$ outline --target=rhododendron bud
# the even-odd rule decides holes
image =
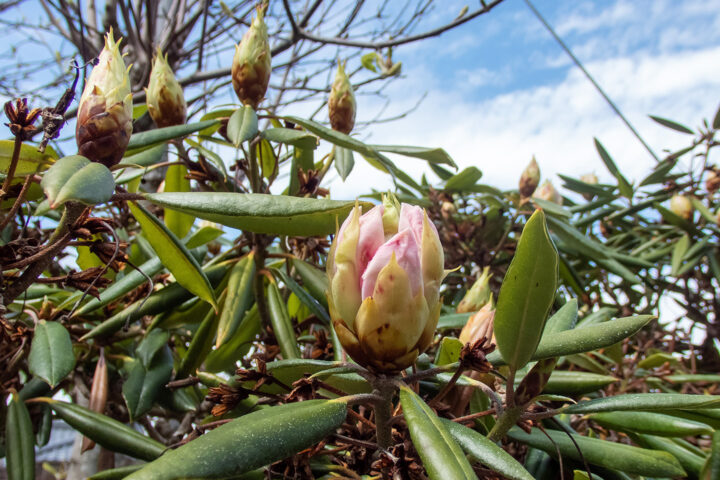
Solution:
[[[182,88],[178,82],[167,60],[167,56],[163,56],[161,49],[159,47],[153,61],[153,65],[148,86],[146,89],[148,113],[159,128],[185,124],[187,107]]]
[[[670,208],[672,212],[681,217],[689,221],[692,218],[693,208],[691,201],[686,196],[677,194],[671,198],[670,203]]]
[[[88,79],[79,103],[76,131],[76,139],[80,155],[110,167],[118,163],[126,150],[132,131],[132,99],[128,72],[119,49],[120,41],[114,42],[112,30],[106,36],[104,48],[99,56],[98,63],[93,69]]]
[[[490,300],[478,311],[469,318],[466,324],[462,329],[458,339],[463,343],[468,343],[472,344],[484,338],[483,347],[489,347],[494,341],[494,321],[495,309]]]
[[[330,122],[332,129],[347,134],[351,132],[354,126],[356,113],[356,102],[352,86],[344,70],[343,64],[339,61],[336,76],[332,85],[330,95],[328,101],[328,109]]]
[[[583,182],[592,185],[598,184],[598,177],[594,173],[590,173],[581,176],[580,179]],[[591,193],[583,193],[584,198],[589,201],[593,199],[595,195]]]
[[[422,208],[405,204],[400,205],[397,221],[391,220],[396,214],[397,201],[391,198],[364,214],[356,207],[342,225],[328,255],[327,269],[329,280],[328,300],[331,317],[341,343],[351,357],[360,364],[378,371],[397,371],[409,366],[431,343],[440,312],[439,287],[445,274],[443,252],[436,229]]]
[[[493,276],[489,272],[489,267],[485,267],[482,273],[467,292],[456,308],[457,313],[465,313],[474,312],[480,309],[490,301],[492,295],[489,285],[489,279]]]
[[[720,172],[717,168],[713,168],[707,172],[706,181],[705,185],[707,190],[711,195],[720,189]]]
[[[258,6],[256,17],[236,48],[231,71],[233,87],[239,99],[243,104],[256,109],[263,99],[268,87],[271,70],[271,54],[268,37],[267,28],[264,22],[264,7]]]
[[[537,198],[555,203],[562,206],[563,201],[560,193],[556,190],[551,181],[547,180],[533,193],[533,198]]]
[[[540,180],[540,170],[535,158],[533,157],[521,176],[519,182],[519,192],[522,198],[530,197],[536,189]]]

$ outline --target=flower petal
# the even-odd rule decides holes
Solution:
[[[392,237],[378,248],[364,272],[362,276],[362,300],[373,295],[379,274],[384,267],[389,264],[394,253],[396,261],[409,278],[409,282],[413,296],[422,291],[422,274],[420,260],[420,252],[417,244],[410,230],[403,230]]]

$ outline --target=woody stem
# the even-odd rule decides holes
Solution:
[[[372,393],[379,397],[374,403],[374,411],[378,446],[383,449],[387,449],[392,446],[392,427],[390,421],[392,417],[392,398],[397,388],[394,383],[385,381],[386,379],[379,377],[375,383],[375,389]]]

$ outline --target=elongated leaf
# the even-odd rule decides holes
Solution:
[[[167,167],[164,188],[164,192],[190,192],[190,181],[186,178],[187,172],[187,168],[181,164],[174,164]],[[193,216],[185,214],[172,210],[167,210],[164,215],[164,221],[169,230],[173,232],[179,238],[184,238],[190,231],[195,219]]]
[[[269,141],[294,146],[303,149],[314,150],[317,146],[317,137],[299,130],[286,128],[271,128],[261,132],[262,137]]]
[[[13,393],[7,409],[7,415],[5,419],[5,454],[7,465],[8,480],[35,480],[35,460],[33,428],[28,411],[24,403],[19,397],[17,393]]]
[[[400,392],[400,399],[413,443],[431,480],[473,479],[477,478],[462,450],[442,422],[420,397],[407,387],[401,387]]]
[[[52,387],[56,385],[74,369],[75,362],[70,335],[62,324],[54,321],[48,322],[40,319],[35,329],[28,361],[31,373],[44,380]]]
[[[293,359],[300,358],[300,353],[285,302],[284,302],[276,284],[273,280],[268,286],[267,291],[267,299],[270,318],[275,336],[279,346],[285,359]]]
[[[244,142],[253,139],[258,132],[258,120],[255,111],[250,106],[244,106],[237,109],[230,117],[227,127],[227,135],[237,148]]]
[[[114,282],[99,294],[99,298],[93,298],[81,307],[76,310],[72,317],[81,316],[98,309],[121,297],[137,287],[147,281],[147,277],[152,277],[159,273],[163,268],[162,263],[159,258],[153,258],[138,267],[145,275],[135,270],[126,273],[121,279]]]
[[[694,132],[689,128],[685,126],[674,121],[670,120],[660,117],[652,115],[649,115],[650,118],[661,125],[681,133],[690,134],[694,134]]]
[[[52,209],[69,201],[75,201],[91,205],[102,203],[110,199],[115,187],[114,178],[108,168],[101,164],[92,162],[86,158],[78,155],[61,158],[44,174],[41,184]]]
[[[615,163],[599,140],[596,137],[594,140],[596,148],[603,162],[610,173],[617,179],[620,192],[624,196],[631,199],[633,195],[633,189],[632,187],[619,170]]]
[[[347,149],[342,147],[335,147],[335,166],[338,173],[344,182],[351,172],[354,166],[354,159],[352,150]]]
[[[218,322],[216,344],[214,345],[218,348],[233,336],[238,327],[253,303],[253,295],[252,290],[255,271],[254,253],[251,253],[237,262],[231,271],[228,282],[227,296]]]
[[[87,480],[121,480],[130,474],[138,470],[144,466],[143,464],[138,464],[136,465],[131,465],[122,467],[114,468],[107,470],[102,471],[88,477]]]
[[[482,176],[482,173],[477,167],[471,166],[464,169],[450,178],[445,183],[444,189],[450,191],[463,191],[471,187],[473,187]]]
[[[138,346],[136,350],[136,357],[144,367],[149,369],[156,355],[167,343],[169,339],[169,332],[161,329],[154,329],[147,333],[145,337]]]
[[[561,239],[566,242],[581,253],[592,259],[601,259],[608,257],[608,248],[602,244],[582,234],[577,230],[563,221],[551,217],[547,217],[547,223],[551,230]]]
[[[15,171],[15,176],[23,176],[44,170],[50,166],[59,157],[51,147],[47,147],[45,154],[38,152],[36,146],[25,143],[22,144],[18,161]],[[0,172],[7,173],[10,165],[14,148],[14,140],[0,140]]]
[[[653,451],[666,452],[676,458],[679,463],[692,478],[697,478],[704,464],[704,456],[701,457],[673,442],[672,440],[655,436],[642,434],[633,434],[632,438],[644,447],[653,449]]]
[[[608,375],[578,371],[554,371],[550,377],[542,392],[548,394],[574,395],[592,392],[600,389],[610,384],[618,381],[618,379]]]
[[[217,329],[219,317],[211,310],[209,310],[195,333],[178,369],[176,374],[176,378],[183,378],[194,373],[203,362],[211,350]],[[221,297],[221,304],[224,296],[225,292]]]
[[[589,418],[603,426],[614,430],[629,433],[635,432],[668,437],[681,437],[713,434],[713,428],[703,423],[687,419],[679,418],[674,416],[651,412],[638,412],[634,411],[622,412],[617,411],[592,414]]]
[[[316,443],[340,426],[346,417],[346,402],[339,400],[311,400],[272,407],[248,414],[223,425],[176,449],[169,451],[161,457],[126,477],[126,480],[169,480],[183,478],[223,478],[232,477],[287,457]]]
[[[720,478],[720,429],[712,435],[712,443],[710,456],[708,459],[706,467],[706,476],[701,478],[704,480],[709,480],[717,478]],[[719,124],[716,128],[720,128],[720,122],[717,117],[715,122]]]
[[[720,407],[720,395],[699,395],[664,393],[649,393],[647,394],[631,394],[617,395],[612,397],[600,398],[576,404],[565,409],[565,413],[573,414],[622,411],[645,411],[666,410],[685,409],[690,410],[716,408]]]
[[[163,264],[175,277],[178,282],[188,290],[209,303],[217,310],[217,305],[213,290],[208,279],[193,256],[171,231],[153,215],[135,202],[129,202],[128,205],[133,215],[140,224],[145,235]],[[186,193],[176,193],[168,195],[190,195]]]
[[[130,139],[126,153],[126,157],[138,153],[138,150],[174,139],[183,137],[190,134],[212,126],[219,125],[220,121],[218,118],[199,122],[156,129],[133,134]]]
[[[554,299],[558,275],[558,255],[549,237],[545,223],[545,216],[542,210],[537,210],[526,223],[515,253],[500,290],[494,321],[495,335],[500,353],[511,368],[515,370],[523,367],[530,359],[538,346],[549,310]]]
[[[425,160],[431,164],[445,164],[457,168],[457,166],[448,153],[443,148],[433,148],[409,146],[387,145],[371,145],[372,148],[380,152],[393,153]]]
[[[440,419],[454,439],[462,448],[466,452],[476,461],[511,480],[533,480],[534,478],[516,459],[496,444],[474,430],[447,419]]]
[[[319,137],[332,143],[337,146],[344,147],[357,152],[365,156],[373,158],[377,158],[378,152],[369,146],[350,136],[340,132],[333,130],[313,121],[293,116],[286,116],[285,119],[301,126]]]
[[[143,415],[151,408],[161,389],[170,379],[172,374],[172,355],[168,346],[164,346],[148,368],[139,361],[136,361],[131,369],[129,377],[125,380],[122,390],[123,396],[131,419],[136,419]]]
[[[564,331],[573,329],[576,323],[578,315],[578,303],[576,299],[571,299],[553,315],[547,320],[543,333],[543,337],[546,335],[550,335]]]
[[[470,313],[456,313],[443,315],[439,317],[437,329],[441,330],[450,329],[457,329],[462,328],[466,324],[468,320],[475,312]]]
[[[208,371],[213,372],[230,371],[236,369],[236,361],[240,360],[250,349],[253,341],[259,333],[261,329],[261,320],[257,309],[257,305],[254,305],[246,314],[237,328],[234,334],[222,345],[209,353],[205,360],[204,366]]]
[[[676,276],[682,264],[683,259],[690,245],[690,240],[689,236],[685,233],[675,244],[673,250],[671,262],[671,275]]]
[[[355,204],[351,201],[340,201],[259,194],[217,193],[191,192],[186,194],[172,193],[146,194],[146,198],[153,203],[231,227],[253,232],[283,235],[323,235],[334,233],[337,223],[346,217]],[[364,208],[372,205],[361,201]]]
[[[649,315],[619,318],[613,321],[556,333],[543,339],[538,346],[531,358],[533,360],[583,353],[611,346],[620,341],[631,336],[656,317]],[[502,365],[506,363],[498,352],[493,352],[486,357],[494,365]]]
[[[328,277],[324,272],[313,266],[299,259],[293,259],[292,262],[293,266],[300,277],[302,279],[303,285],[316,301],[317,300],[323,307],[328,308],[326,293],[328,289]]]
[[[55,413],[69,425],[82,434],[109,450],[145,460],[152,460],[160,456],[165,449],[164,445],[143,435],[132,428],[107,416],[94,412],[78,405],[42,397],[33,400],[49,404]]]
[[[508,436],[512,439],[542,450],[555,457],[558,449],[564,458],[568,458],[578,461],[582,461],[577,445],[586,461],[591,464],[632,474],[662,477],[673,477],[685,475],[685,471],[673,456],[667,453],[632,446],[573,434],[574,443],[565,432],[550,430],[543,432],[534,428],[529,435],[515,426],[508,432]]]
[[[326,325],[330,325],[330,318],[326,309],[318,301],[296,282],[293,278],[289,276],[281,269],[272,268],[271,270],[274,276],[283,282],[313,314],[323,321]]]

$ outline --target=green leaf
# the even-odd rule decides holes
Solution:
[[[323,321],[326,325],[330,325],[331,321],[328,313],[324,306],[320,304],[317,300],[302,287],[291,277],[286,274],[286,272],[278,268],[270,268],[271,271],[276,278],[284,283],[313,314]],[[298,263],[303,261],[297,260]]]
[[[681,133],[690,134],[694,134],[694,132],[689,128],[683,125],[673,121],[660,117],[652,115],[649,115],[650,118],[661,125],[673,130],[677,131]]]
[[[307,150],[313,150],[317,148],[317,137],[306,132],[294,129],[282,128],[271,128],[261,132],[262,137],[269,141],[289,145]]]
[[[545,216],[542,210],[537,210],[526,223],[516,249],[515,255],[509,267],[501,287],[495,314],[494,327],[497,344],[501,354],[513,371],[521,368],[529,361],[536,349],[540,340],[548,313],[554,300],[558,275],[558,255],[549,237],[545,223]]]
[[[335,232],[337,224],[347,217],[356,202],[350,201],[341,201],[260,194],[246,194],[223,192],[212,193],[192,192],[187,194],[169,193],[146,194],[146,198],[153,203],[227,226],[257,233],[298,236],[310,236],[331,234]],[[366,202],[360,202],[363,207],[373,206]]]
[[[143,435],[132,428],[116,420],[78,405],[42,397],[34,400],[49,404],[55,413],[64,421],[74,429],[103,447],[114,452],[125,454],[135,458],[146,460],[152,460],[162,455],[166,447],[162,444]]]
[[[164,265],[173,275],[179,283],[188,290],[212,305],[215,310],[218,308],[213,290],[207,277],[195,259],[186,248],[170,230],[152,214],[135,202],[127,202],[133,215],[140,224],[145,235],[153,249]],[[164,195],[176,195],[189,196],[189,193],[170,193]]]
[[[552,217],[548,217],[547,222],[552,231],[563,241],[570,245],[575,249],[589,258],[593,260],[607,258],[609,249],[606,246],[580,233],[577,229],[558,219]]]
[[[573,434],[572,439],[564,432],[548,429],[544,432],[534,428],[529,435],[515,426],[508,432],[508,436],[512,439],[542,450],[555,457],[558,450],[563,457],[577,461],[582,461],[578,447],[587,463],[628,473],[648,476],[667,477],[683,476],[685,472],[681,466],[673,456],[665,452],[650,450],[619,443],[601,440]]]
[[[720,395],[700,395],[665,393],[649,393],[645,394],[627,394],[595,399],[567,407],[563,413],[576,414],[621,411],[648,411],[685,409],[690,410],[715,408],[720,407]]]
[[[173,365],[172,356],[169,347],[164,346],[149,367],[145,367],[141,361],[135,361],[128,377],[123,384],[122,392],[131,420],[139,418],[151,408],[161,389],[171,378]]]
[[[227,127],[228,138],[238,147],[244,142],[253,139],[258,133],[258,120],[255,111],[250,106],[244,106],[237,109],[230,117]]]
[[[75,201],[90,205],[94,205],[108,201],[114,192],[115,184],[112,174],[108,168],[101,164],[92,162],[86,158],[78,155],[61,158],[44,174],[41,185],[49,201],[51,208],[55,208],[68,201]]]
[[[547,320],[543,333],[543,338],[547,335],[552,335],[564,331],[573,329],[577,321],[578,313],[578,304],[577,299],[571,299],[553,315]]]
[[[257,307],[255,304],[246,314],[237,328],[234,334],[221,346],[210,352],[205,359],[205,363],[204,368],[211,372],[232,371],[236,368],[236,361],[240,360],[250,349],[254,340],[261,329],[261,322]]]
[[[186,246],[189,249],[193,249],[206,244],[220,237],[223,233],[222,229],[212,226],[206,225],[195,231],[187,241]]]
[[[603,162],[608,170],[618,181],[618,186],[621,194],[628,198],[632,198],[633,194],[633,188],[618,169],[615,163],[599,140],[596,137],[594,140],[596,148]]]
[[[352,150],[347,149],[342,147],[335,147],[335,166],[338,173],[344,182],[348,176],[351,172],[354,166],[354,159]]]
[[[632,437],[635,441],[646,448],[650,448],[661,453],[667,453],[673,456],[692,478],[697,478],[704,464],[704,457],[699,456],[668,439],[649,435],[639,434],[633,434]]]
[[[385,145],[371,145],[372,148],[380,152],[393,153],[425,160],[431,164],[445,164],[457,168],[457,166],[448,153],[443,148],[433,148],[409,146]]]
[[[139,149],[148,147],[174,139],[183,137],[190,134],[219,124],[220,119],[212,119],[204,121],[188,124],[161,128],[133,134],[130,139],[126,152],[126,157],[138,153]]]
[[[267,299],[269,314],[274,334],[282,352],[283,358],[288,359],[295,359],[300,358],[300,353],[292,326],[291,320],[288,314],[286,305],[275,282],[271,281],[267,288]]]
[[[316,300],[325,308],[327,308],[327,300],[326,293],[328,289],[328,278],[325,272],[320,270],[306,262],[299,259],[293,259],[292,264],[300,278],[302,279],[303,285],[312,296]]]
[[[136,464],[122,467],[114,468],[102,471],[88,477],[87,480],[121,480],[130,474],[138,470],[144,466],[144,464]]]
[[[126,480],[171,480],[181,478],[225,478],[237,475],[288,457],[320,441],[345,421],[347,405],[343,400],[311,400],[266,408],[243,416],[212,430],[174,450],[170,450],[161,457],[126,477]]]
[[[47,147],[45,153],[38,152],[36,146],[26,143],[22,143],[19,156],[15,171],[15,176],[23,176],[43,170],[49,167],[59,157],[51,147]],[[11,162],[14,148],[14,140],[0,140],[0,172],[7,173]]]
[[[184,378],[194,373],[206,358],[212,349],[213,343],[217,329],[219,318],[214,311],[209,310],[204,317],[199,327],[193,335],[189,346],[176,373],[175,378]],[[221,304],[226,295],[225,291],[221,296]]]
[[[261,139],[256,145],[257,158],[261,167],[262,176],[271,182],[278,174],[279,165],[273,149],[270,143],[265,139]]]
[[[186,178],[187,172],[187,168],[181,164],[173,164],[167,167],[164,188],[164,192],[190,192],[190,181]],[[175,234],[178,238],[184,238],[190,231],[195,219],[193,216],[185,214],[169,209],[164,214],[164,221],[169,230]]]
[[[671,275],[676,276],[682,264],[683,259],[690,245],[690,237],[686,234],[677,240],[673,249],[671,263]]]
[[[596,391],[610,384],[617,382],[617,378],[608,375],[579,371],[554,371],[550,377],[542,392],[546,394],[575,395],[587,393]]]
[[[167,152],[168,147],[165,143],[129,156],[125,156],[118,165],[120,166],[137,167],[148,167],[154,165],[163,161]]]
[[[73,353],[70,335],[60,322],[40,320],[36,325],[28,361],[30,372],[46,381],[51,387],[55,386],[75,368],[75,357]]]
[[[474,430],[447,419],[441,418],[441,421],[455,440],[462,448],[466,452],[470,455],[472,459],[511,480],[533,480],[533,476],[512,456],[496,444]]]
[[[313,121],[293,116],[287,116],[283,118],[302,127],[321,138],[334,144],[334,145],[350,149],[368,157],[377,158],[379,154],[374,149],[362,142],[343,133],[333,130]]]
[[[475,312],[470,313],[455,313],[443,315],[439,317],[437,328],[438,330],[455,329],[459,329],[466,325],[466,324],[469,319]]]
[[[17,393],[13,393],[11,400],[8,406],[5,420],[5,454],[8,480],[35,480],[35,460],[33,428],[28,411],[24,403],[19,397]]]
[[[587,352],[611,346],[622,340],[631,336],[656,317],[649,315],[643,315],[632,317],[625,317],[611,321],[556,333],[542,340],[531,357],[532,361],[546,358],[557,357]],[[502,356],[497,352],[493,352],[486,357],[492,364],[497,366],[505,364]]]
[[[217,349],[232,337],[248,311],[254,302],[253,291],[253,282],[255,274],[255,268],[254,253],[252,252],[236,263],[229,275],[227,294],[220,317],[218,324],[216,341],[215,345]]]
[[[452,337],[443,337],[435,357],[435,365],[446,365],[454,363],[459,360],[461,351],[464,345],[459,339]]]
[[[590,419],[607,428],[617,431],[628,433],[634,432],[667,437],[681,437],[713,434],[713,428],[704,423],[654,412],[616,411],[612,412],[597,413],[589,416]]]
[[[471,187],[473,187],[482,176],[482,172],[477,168],[473,166],[464,169],[447,180],[443,189],[449,191],[463,191]]]
[[[704,478],[702,480],[720,478],[720,430],[714,432],[711,445],[711,452],[706,465],[706,476],[700,478]],[[720,124],[720,120],[716,116],[716,123]],[[720,128],[719,124],[718,126],[713,128]]]
[[[361,56],[361,65],[366,69],[373,72],[377,73],[377,69],[375,65],[379,55],[377,52],[370,52]]]
[[[153,360],[162,347],[166,345],[169,339],[169,332],[161,329],[156,329],[149,331],[136,349],[136,357],[144,367],[150,368]]]
[[[407,387],[401,387],[400,392],[400,399],[407,424],[415,448],[419,454],[426,471],[431,480],[473,479],[477,478],[462,450],[442,422],[420,397]]]

